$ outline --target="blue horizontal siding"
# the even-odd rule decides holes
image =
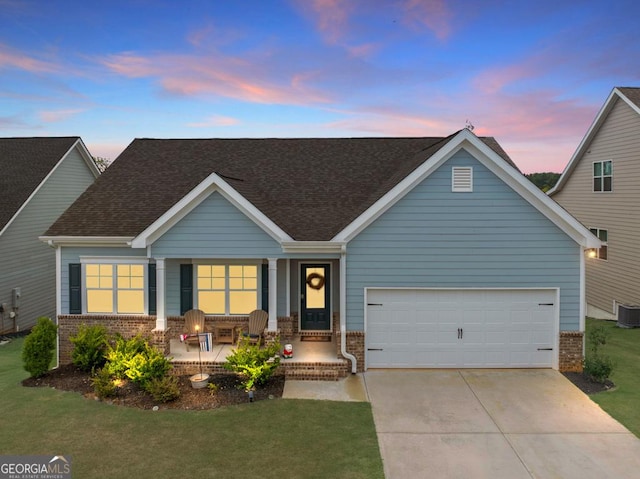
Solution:
[[[153,257],[178,258],[255,258],[282,257],[282,250],[279,244],[263,230],[222,196],[214,192],[192,211],[150,246]]]
[[[486,287],[560,287],[560,329],[565,330],[579,330],[579,281],[580,247],[555,225],[467,152],[463,149],[417,186],[348,244],[347,279],[347,326],[349,330],[364,330],[364,287],[449,287],[453,288]],[[452,166],[473,166],[473,193],[455,193],[451,192],[451,170]]]

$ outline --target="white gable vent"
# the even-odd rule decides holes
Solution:
[[[452,167],[452,192],[473,192],[473,167]]]

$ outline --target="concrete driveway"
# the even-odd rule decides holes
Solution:
[[[548,478],[569,479],[640,478],[640,440],[613,419],[556,370],[372,370],[364,373],[364,381],[371,404],[387,479],[428,478],[470,478],[513,479]]]

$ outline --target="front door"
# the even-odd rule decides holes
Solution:
[[[330,272],[329,265],[303,264],[301,268],[301,330],[305,331],[314,330],[331,330],[330,288]]]

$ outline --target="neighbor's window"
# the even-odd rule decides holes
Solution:
[[[604,260],[607,260],[608,254],[608,247],[607,243],[608,239],[608,231],[603,229],[591,228],[590,231],[602,241],[602,246],[598,249],[594,249],[595,255],[596,258]]]
[[[197,282],[196,280],[198,308],[208,314],[235,315],[247,314],[258,308],[258,265],[235,265],[225,264],[223,265],[197,265]]]
[[[607,161],[593,162],[593,192],[608,192],[612,191],[612,160]]]
[[[145,296],[144,283],[144,274],[145,268],[143,264],[85,264],[85,282],[87,302],[87,313],[94,313],[144,314],[145,310],[144,300]]]

